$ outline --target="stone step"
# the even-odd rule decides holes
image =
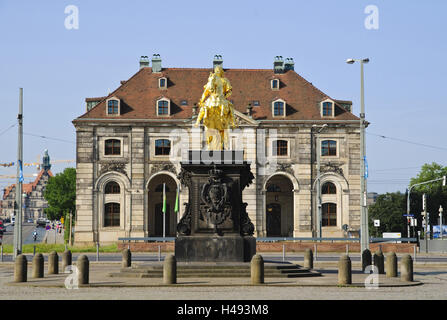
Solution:
[[[234,273],[206,274],[202,273],[177,273],[177,278],[249,278],[251,273],[241,272],[236,272]],[[151,273],[112,273],[108,275],[111,277],[137,278],[163,278],[163,272],[153,272]],[[263,275],[267,278],[281,278],[288,277],[286,278],[308,277],[321,276],[321,274],[316,272],[306,272],[302,273],[294,273],[290,274],[284,273],[266,273]]]

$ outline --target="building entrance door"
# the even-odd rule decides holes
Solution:
[[[277,237],[281,236],[281,205],[276,203],[272,203],[272,204],[267,205],[267,212],[266,214],[267,218],[266,222],[267,232],[267,237]]]

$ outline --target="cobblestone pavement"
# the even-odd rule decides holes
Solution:
[[[267,286],[248,286],[249,279],[222,279],[218,281],[207,279],[179,279],[179,283],[186,286],[126,287],[111,287],[68,289],[61,287],[31,287],[32,279],[25,285],[9,285],[13,278],[13,265],[0,265],[0,300],[41,299],[77,299],[81,300],[96,299],[112,300],[117,299],[139,299],[162,300],[168,299],[193,300],[226,300],[230,299],[241,300],[279,300],[312,299],[321,300],[325,299],[346,300],[355,299],[366,300],[371,299],[375,300],[430,299],[447,299],[447,268],[415,269],[415,280],[423,282],[423,285],[407,287],[390,287],[373,289],[346,287],[321,287],[299,286],[299,280],[304,285],[318,282],[323,283],[335,282],[337,275],[336,270],[329,268],[322,270],[324,277],[301,279],[266,279]],[[140,284],[144,281],[157,285],[161,285],[161,279],[137,279],[127,280],[105,277],[106,272],[116,272],[119,268],[119,264],[97,264],[91,263],[91,283],[107,282],[111,285],[116,285],[123,281],[130,283]],[[46,285],[61,285],[67,276],[63,274],[44,278]],[[353,282],[363,281],[363,275],[358,273],[353,275]],[[383,276],[380,281],[388,281]],[[231,286],[219,286],[219,284],[225,284]],[[202,286],[191,286],[194,283]],[[30,268],[27,274],[31,274]],[[295,282],[294,286],[290,285]]]

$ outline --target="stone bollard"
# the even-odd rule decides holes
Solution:
[[[254,284],[260,284],[264,283],[264,261],[261,255],[257,254],[252,257],[251,264],[251,283]]]
[[[313,253],[311,249],[306,249],[304,255],[304,268],[313,269]]]
[[[372,265],[372,257],[371,253],[369,249],[365,249],[362,254],[362,272],[365,272],[366,267]]]
[[[27,260],[25,255],[21,254],[16,257],[15,263],[14,274],[14,281],[17,282],[27,282]]]
[[[37,253],[34,257],[32,261],[32,277],[35,278],[44,278],[44,258],[42,254],[41,253]]]
[[[397,257],[395,253],[393,252],[391,252],[387,254],[386,261],[386,276],[389,277],[397,277],[398,275]]]
[[[48,259],[48,274],[58,274],[58,263],[59,263],[58,259],[58,255],[56,251],[53,251],[49,254]]]
[[[406,255],[402,257],[401,262],[401,281],[405,281],[412,282],[413,280],[413,261],[411,256],[410,255]]]
[[[373,257],[374,265],[375,266],[377,267],[379,275],[380,274],[385,274],[384,265],[384,259],[383,252],[381,251],[377,251],[374,255]]]
[[[338,284],[341,285],[351,284],[352,282],[352,278],[351,261],[348,255],[342,255],[338,263]]]
[[[165,259],[163,267],[163,283],[166,284],[174,284],[176,283],[177,273],[177,265],[175,256],[173,254],[169,254]]]
[[[62,272],[65,273],[66,268],[71,265],[72,265],[72,254],[70,250],[67,250],[63,252],[62,257]]]
[[[124,249],[122,252],[122,267],[125,268],[131,267],[131,251],[128,249]]]
[[[79,285],[88,284],[89,282],[89,261],[87,256],[86,255],[83,255],[79,256],[76,262],[76,264],[78,275],[78,283]]]

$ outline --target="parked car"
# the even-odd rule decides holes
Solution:
[[[33,219],[29,219],[28,218],[27,223],[34,223],[34,220]]]
[[[38,228],[40,226],[45,227],[47,222],[46,223],[46,219],[44,218],[38,218],[37,220],[37,224]]]

